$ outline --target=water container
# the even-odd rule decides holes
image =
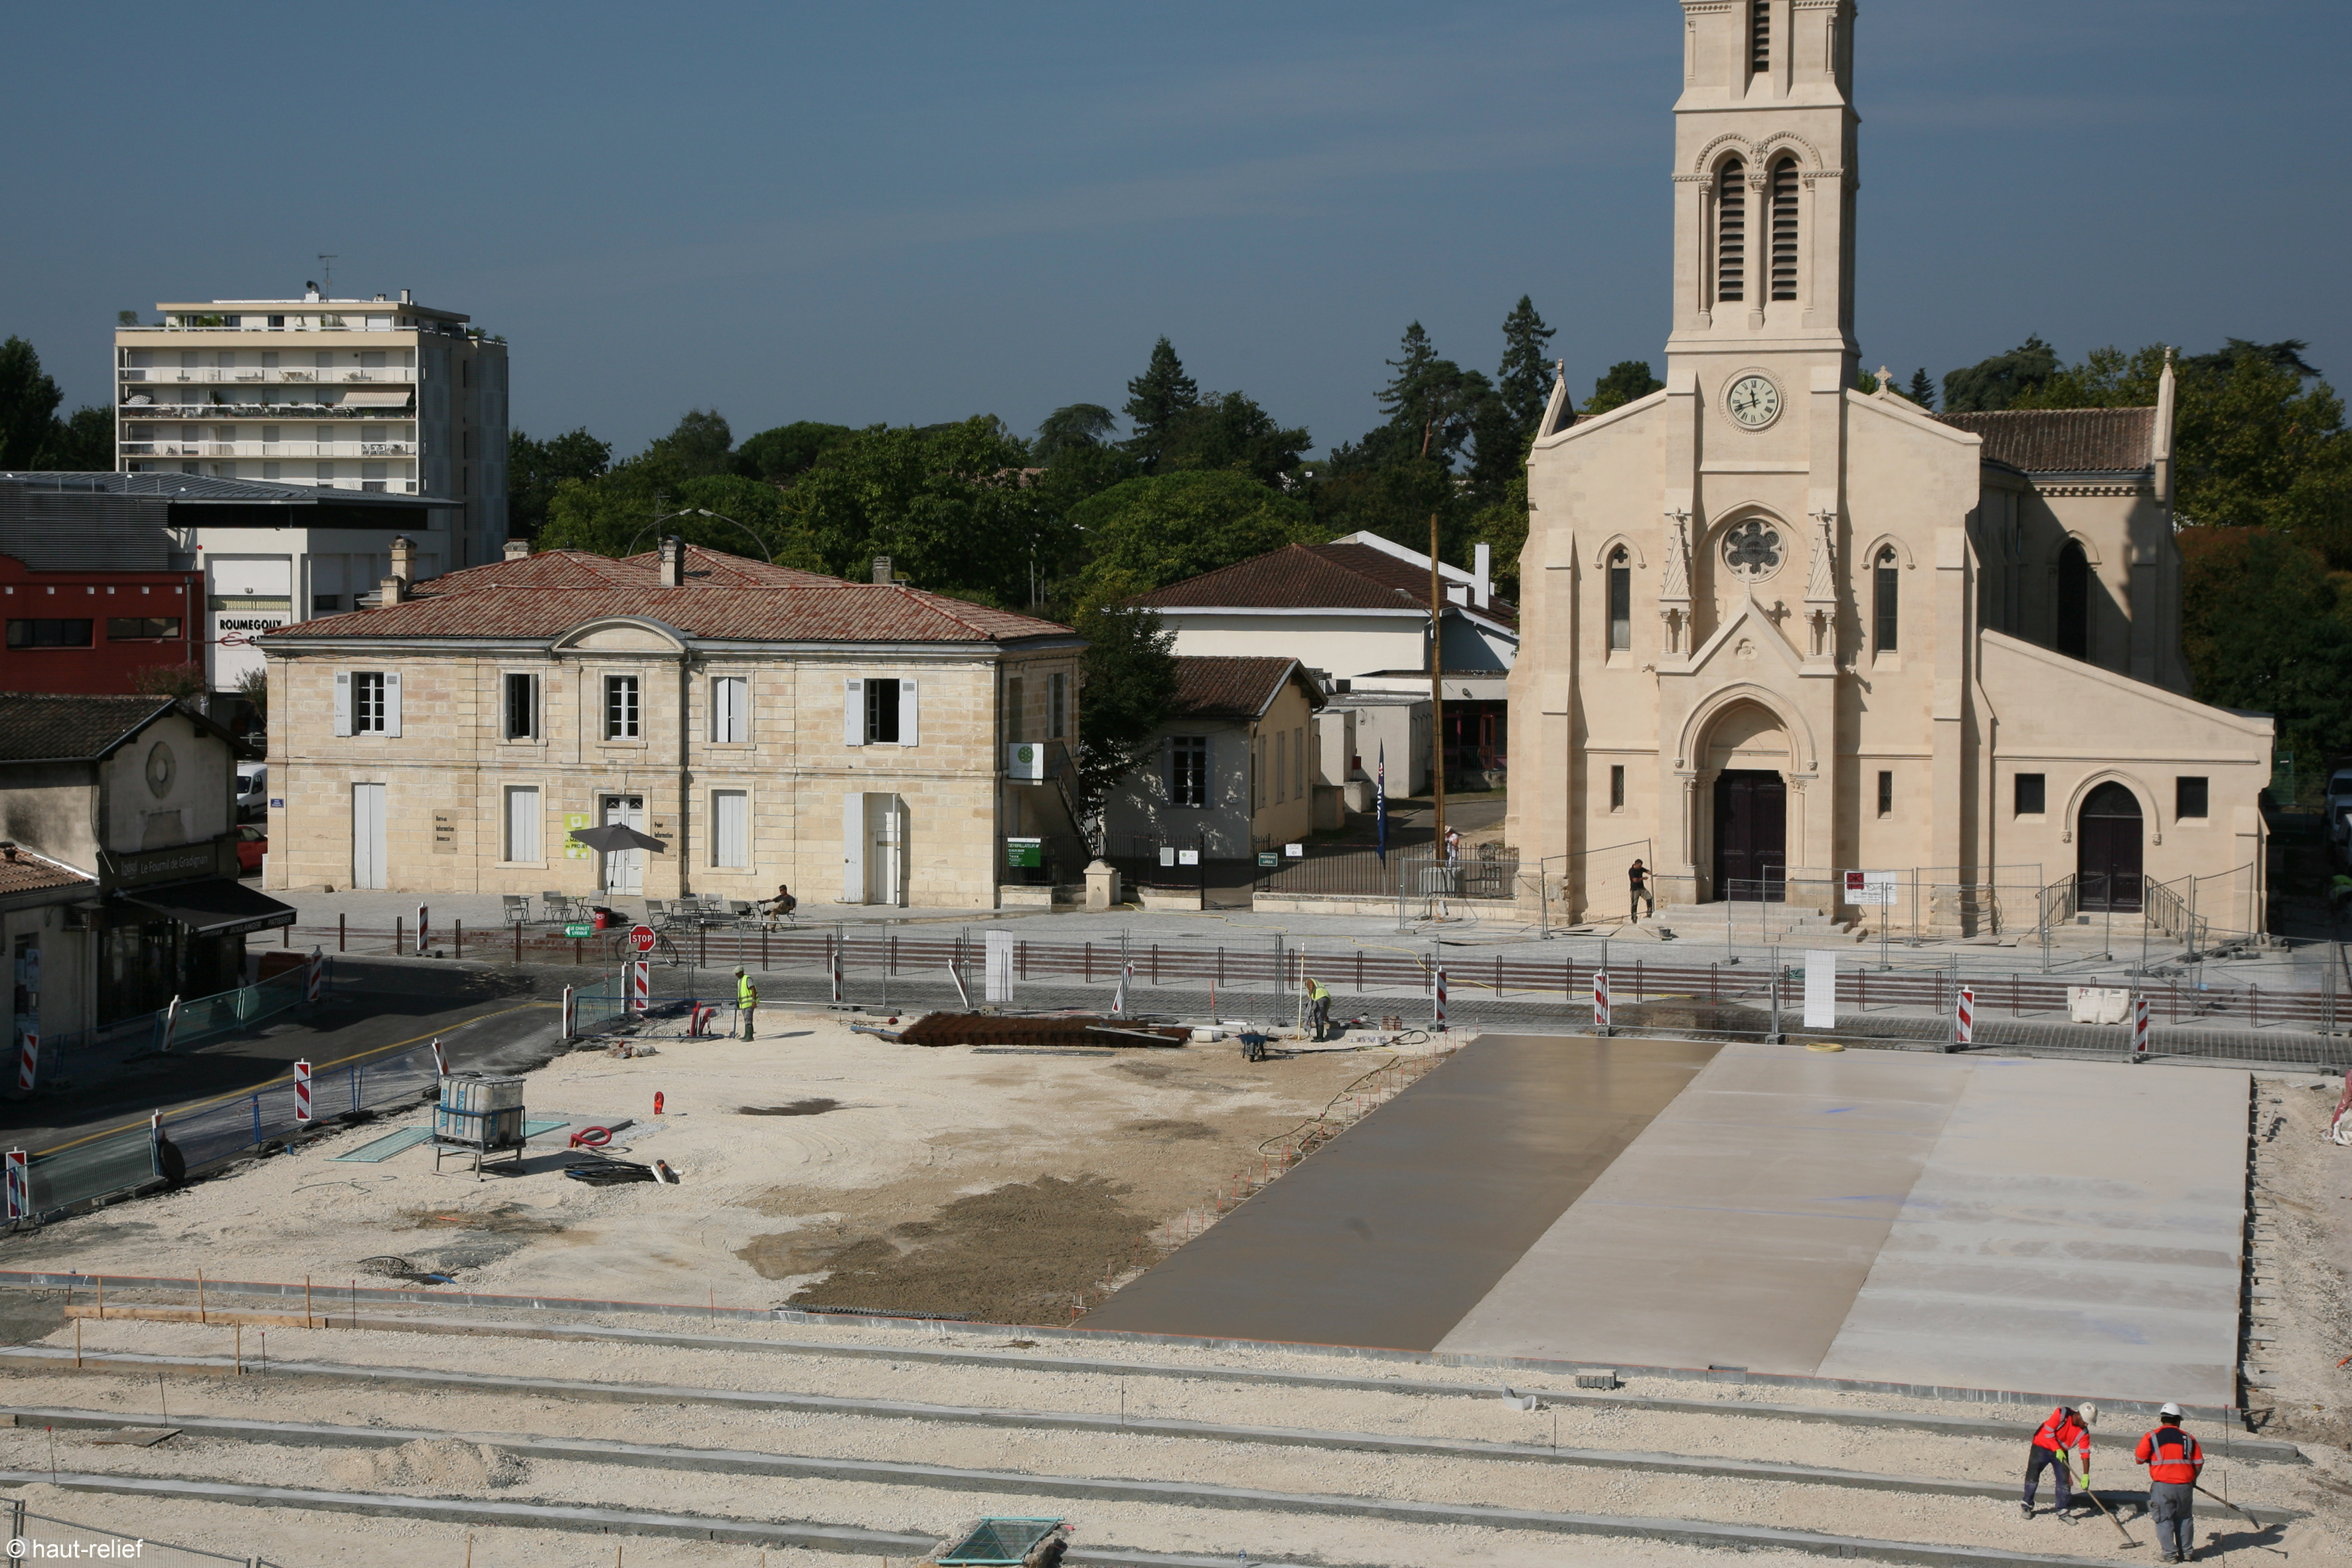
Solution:
[[[435,1140],[488,1150],[516,1147],[523,1143],[523,1079],[515,1077],[493,1078],[470,1073],[452,1075],[441,1079],[441,1099],[434,1112]]]

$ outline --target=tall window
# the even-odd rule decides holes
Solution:
[[[1610,769],[1610,810],[1613,813],[1624,810],[1626,792],[1626,767],[1621,764],[1612,764]]]
[[[1607,578],[1609,631],[1609,648],[1612,651],[1631,650],[1631,573],[1628,553],[1621,547],[1612,552],[1609,560]]]
[[[2087,660],[2089,649],[2091,574],[2086,555],[2080,542],[2070,540],[2062,549],[2058,560],[2054,647],[2063,654]]]
[[[1717,209],[1717,300],[1730,303],[1744,300],[1745,258],[1746,179],[1744,163],[1736,157],[1724,163],[1718,175]]]
[[[897,743],[900,739],[901,713],[899,682],[892,679],[869,679],[865,681],[866,716],[866,739],[868,743]]]
[[[535,739],[539,732],[539,676],[530,673],[510,672],[503,677],[503,697],[504,737],[509,740]]]
[[[535,787],[509,787],[505,791],[504,858],[509,862],[533,863],[541,859],[541,792]]]
[[[740,790],[720,790],[712,793],[712,866],[721,868],[745,869],[750,868],[748,793]]]
[[[1878,553],[1874,567],[1874,650],[1881,652],[1895,650],[1899,645],[1899,560],[1892,547],[1883,547]]]
[[[383,733],[387,727],[387,710],[385,673],[378,671],[360,671],[352,675],[352,733]]]
[[[1067,677],[1066,673],[1054,673],[1049,679],[1048,739],[1063,739],[1066,732],[1066,711]]]
[[[1752,73],[1759,74],[1770,69],[1770,21],[1769,0],[1750,0],[1750,65]]]
[[[1169,739],[1169,786],[1171,805],[1179,806],[1206,806],[1207,801],[1208,737],[1176,735]]]
[[[1771,300],[1794,301],[1798,297],[1800,181],[1796,159],[1786,155],[1773,163],[1770,197],[1771,234]]]
[[[638,677],[625,675],[609,675],[604,678],[604,738],[608,740],[633,740],[641,736],[640,692]]]
[[[1894,808],[1894,773],[1890,771],[1880,771],[1877,774],[1877,814],[1881,818],[1892,816]]]
[[[710,683],[710,738],[715,742],[740,742],[749,740],[748,677],[713,677]]]
[[[1297,798],[1306,797],[1306,770],[1307,753],[1306,732],[1304,727],[1298,727],[1293,732],[1293,793]]]
[[[1287,773],[1287,736],[1286,732],[1276,731],[1274,737],[1273,769],[1273,795],[1275,803],[1279,804],[1288,798],[1286,787]]]

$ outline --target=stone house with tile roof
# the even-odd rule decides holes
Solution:
[[[1171,856],[1192,849],[1212,861],[1244,861],[1255,851],[1302,840],[1315,828],[1314,715],[1326,700],[1319,686],[1297,657],[1187,656],[1177,655],[1177,694],[1171,716],[1160,728],[1156,758],[1123,781],[1105,803],[1105,826],[1111,852],[1148,879],[1163,846]]]
[[[627,560],[510,543],[509,559],[415,584],[392,577],[373,606],[293,626],[261,639],[271,678],[272,885],[634,899],[709,894],[755,900],[787,882],[803,900],[993,909],[1005,837],[1036,836],[1067,846],[1075,833],[1056,773],[1077,731],[1078,637],[1067,627],[885,581],[856,584],[670,542]],[[598,855],[569,839],[575,827],[625,823],[669,847]],[[1022,779],[1009,776],[1008,746],[1044,742],[1048,764]]]
[[[2179,928],[2193,876],[2199,917],[2242,931],[2264,924],[2262,793],[2271,775],[2272,720],[2196,702],[2180,647],[2180,563],[2173,539],[2173,389],[2168,370],[2153,408],[1933,415],[1892,392],[1859,393],[1853,288],[1858,122],[1852,102],[1853,6],[1825,0],[1808,26],[1790,28],[1785,7],[1751,9],[1685,0],[1675,145],[1672,327],[1663,390],[1591,418],[1574,419],[1557,386],[1529,454],[1530,529],[1521,563],[1523,647],[1510,680],[1515,734],[1508,840],[1552,872],[1573,918],[1621,909],[1626,866],[1640,854],[1654,870],[1659,904],[1786,900],[1874,919],[1845,897],[1847,873],[1887,869],[1918,880],[1920,923],[1949,930],[2033,927],[2042,910],[2110,909]]]

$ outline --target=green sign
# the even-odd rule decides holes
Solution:
[[[1257,867],[1264,868],[1272,868],[1280,867],[1282,857],[1278,851],[1257,851],[1255,856]]]
[[[1043,864],[1043,842],[1040,837],[1006,838],[1006,866],[1010,868],[1041,868]]]
[[[594,927],[589,922],[568,923],[564,929],[564,935],[571,938],[586,938],[594,935]]]

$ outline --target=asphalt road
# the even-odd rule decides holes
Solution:
[[[399,1050],[440,1036],[454,1066],[509,1071],[541,1064],[554,1053],[561,982],[530,973],[463,964],[338,958],[334,991],[316,1009],[287,1015],[249,1034],[214,1039],[164,1056],[142,1049],[115,1061],[70,1061],[59,1082],[29,1100],[0,1106],[0,1137],[35,1152],[122,1127],[142,1125],[152,1110],[183,1111],[218,1099],[242,1095],[289,1075],[295,1060],[308,1058],[318,1071]]]

